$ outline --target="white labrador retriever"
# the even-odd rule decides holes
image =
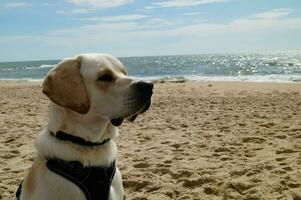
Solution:
[[[146,111],[150,105],[153,85],[147,82],[135,80],[127,76],[126,70],[120,61],[114,57],[106,54],[83,54],[73,58],[64,59],[48,73],[43,83],[43,91],[52,101],[50,108],[49,121],[46,129],[41,133],[36,142],[36,146],[38,154],[28,174],[18,189],[17,198],[21,200],[85,200],[104,199],[116,200],[123,199],[124,194],[123,190],[121,174],[115,165],[116,155],[116,146],[114,139],[118,134],[116,126],[120,126],[124,118],[134,122],[137,115]]]

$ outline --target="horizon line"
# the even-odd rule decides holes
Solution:
[[[259,52],[252,52],[254,51],[246,52],[228,52],[210,53],[205,53],[179,54],[165,54],[151,55],[147,55],[129,56],[114,56],[117,58],[126,58],[145,57],[155,57],[174,56],[187,56],[206,55],[225,55],[244,54],[259,54],[264,55],[268,54],[287,53],[300,53],[301,55],[301,49],[296,49],[298,50],[279,50],[275,51]],[[55,58],[39,59],[35,59],[17,60],[8,60],[4,61],[0,60],[0,63],[23,62],[28,62],[32,61],[36,62],[41,61],[52,61],[59,60],[57,61],[64,59],[65,57],[62,58]],[[73,54],[76,55],[80,55],[78,54]],[[113,54],[108,53],[111,55]]]

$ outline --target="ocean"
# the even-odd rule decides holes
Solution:
[[[277,53],[273,54],[212,54],[190,55],[153,56],[141,57],[123,57],[119,58],[126,67],[130,76],[148,80],[173,81],[184,81],[188,80],[203,81],[236,81],[259,82],[301,82],[301,53]],[[20,80],[35,81],[42,80],[46,73],[60,61],[58,60],[43,60],[39,61],[2,62],[0,62],[0,80]]]

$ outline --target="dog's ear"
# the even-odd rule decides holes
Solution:
[[[82,114],[86,114],[89,110],[90,104],[86,91],[83,79],[80,73],[80,70],[82,59],[80,56],[74,59],[65,59],[59,63],[56,67],[49,71],[43,83],[43,93],[49,97],[53,102],[61,106],[66,107],[72,110]]]

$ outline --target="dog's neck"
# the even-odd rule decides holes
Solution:
[[[46,159],[51,158],[57,158],[68,161],[80,161],[85,166],[106,166],[113,162],[116,158],[116,153],[117,151],[115,142],[112,140],[118,135],[118,131],[115,126],[111,125],[109,121],[103,118],[95,119],[90,119],[89,116],[76,116],[76,114],[72,113],[57,105],[52,104],[50,108],[49,118],[49,122],[46,129],[41,134],[36,141],[36,146],[39,156]],[[66,141],[62,141],[50,135],[50,131],[54,133],[61,131],[81,138],[87,141],[94,142],[100,142],[110,137],[111,141],[106,144],[94,147],[84,146]]]
[[[91,114],[82,115],[61,107],[57,105],[52,103],[50,108],[49,117],[48,129],[54,133],[58,131],[62,131],[71,135],[79,137],[87,141],[92,142],[100,142],[108,138],[113,139],[116,135],[117,131],[116,130],[117,128],[111,124],[109,120],[103,117],[97,116],[99,117],[91,117]]]

